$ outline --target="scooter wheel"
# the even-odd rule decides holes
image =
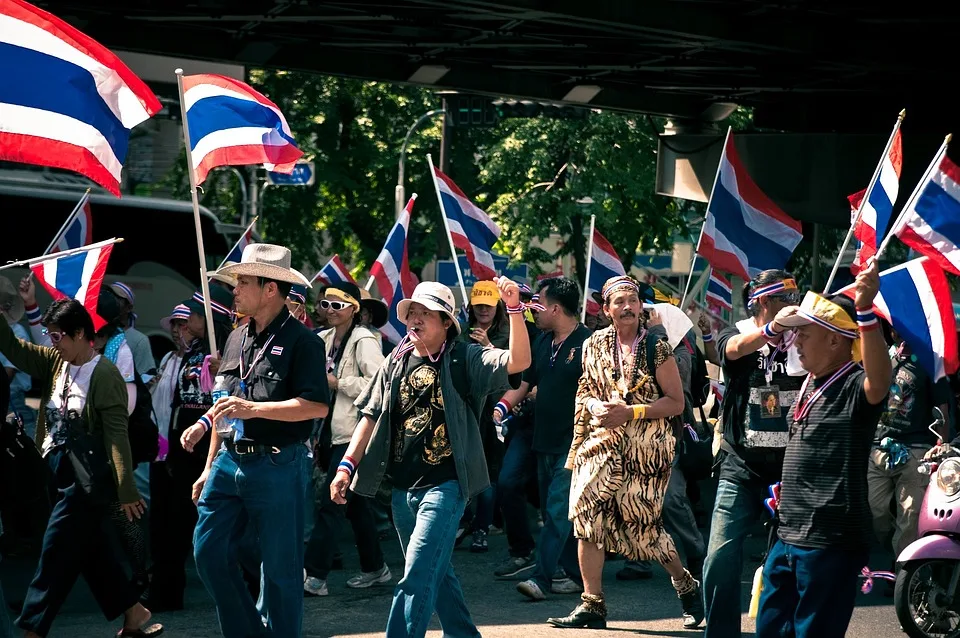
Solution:
[[[937,591],[945,593],[952,573],[956,566],[956,561],[933,559],[908,562],[897,574],[894,595],[894,605],[897,617],[903,631],[912,638],[960,638],[960,629],[948,629],[936,626],[937,621],[948,626],[957,624],[949,622],[951,618],[957,618],[956,613],[949,609],[942,610],[950,614],[941,618],[919,617],[920,612],[917,607],[918,596],[924,603],[925,607],[931,603],[936,604],[940,596]],[[928,626],[931,620],[935,623],[929,633],[921,627]]]

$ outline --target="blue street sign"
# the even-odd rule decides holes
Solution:
[[[505,276],[515,280],[519,279],[526,280],[528,276],[528,267],[525,263],[510,267],[508,258],[498,255],[493,255],[494,267],[499,276]],[[440,260],[437,264],[437,281],[452,288],[457,288],[459,284],[453,260]],[[470,269],[467,257],[461,254],[458,258],[463,275],[465,286],[469,289],[477,280]]]
[[[315,165],[313,161],[297,162],[292,173],[288,175],[283,173],[271,172],[267,171],[267,180],[271,185],[282,186],[312,186],[315,182]]]

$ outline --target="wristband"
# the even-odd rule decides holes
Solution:
[[[505,418],[511,411],[512,408],[508,401],[501,399],[496,405],[493,412],[499,412],[501,419]]]
[[[209,431],[212,426],[212,422],[210,418],[205,414],[198,419],[197,423],[203,427],[205,432]]]
[[[506,306],[506,310],[508,314],[522,314],[526,309],[525,304],[521,303],[516,306]]]
[[[340,462],[338,466],[337,472],[345,472],[348,476],[352,476],[354,474],[356,467],[355,461],[349,456],[344,456]]]
[[[42,317],[40,310],[37,304],[33,304],[25,307],[25,313],[31,326],[40,324]]]
[[[633,409],[633,420],[641,420],[645,419],[647,405],[634,405],[632,409]]]
[[[706,333],[702,335],[702,339],[704,343],[708,343],[713,341],[715,336],[711,333]]]
[[[879,327],[879,321],[876,315],[872,309],[866,310],[857,310],[857,321],[860,331],[867,331],[875,329]]]
[[[764,326],[762,330],[764,335],[768,340],[777,338],[781,334],[772,328],[775,322],[771,321]]]

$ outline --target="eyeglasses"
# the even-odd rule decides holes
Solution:
[[[346,302],[340,301],[332,301],[324,299],[319,302],[320,308],[327,310],[331,309],[335,311],[339,311],[352,306],[352,304]]]
[[[52,344],[56,344],[60,342],[66,335],[66,333],[61,331],[50,331],[46,329],[43,329],[42,334],[43,334],[49,337]]]

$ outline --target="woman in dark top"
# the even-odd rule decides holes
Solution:
[[[205,358],[210,355],[202,294],[197,291],[192,298],[183,302],[192,312],[179,331],[187,348],[182,360],[174,393],[168,439],[169,449],[166,461],[151,463],[151,533],[150,537],[153,562],[153,573],[145,603],[157,611],[183,610],[183,597],[186,584],[185,563],[192,554],[193,531],[197,521],[197,510],[192,499],[193,484],[203,471],[206,461],[206,451],[209,446],[209,432],[205,435],[193,452],[186,452],[180,444],[181,433],[196,423],[213,404],[209,388],[202,387],[201,380]],[[232,293],[221,286],[210,286],[214,324],[215,341],[220,352],[233,326],[230,311],[233,302]]]
[[[124,615],[123,636],[155,636],[162,632],[160,624],[144,628],[152,614],[137,601],[138,594],[128,580],[103,530],[109,523],[111,506],[118,498],[128,519],[140,518],[145,507],[135,487],[127,429],[127,392],[117,368],[90,347],[95,331],[89,314],[77,300],[65,299],[52,303],[41,319],[53,346],[47,347],[25,343],[16,338],[6,323],[0,321],[0,351],[19,369],[42,381],[43,392],[36,439],[49,466],[57,495],[44,538],[39,566],[28,590],[17,625],[26,631],[27,638],[47,636],[55,617],[79,575],[83,575],[106,618],[111,619]]]

